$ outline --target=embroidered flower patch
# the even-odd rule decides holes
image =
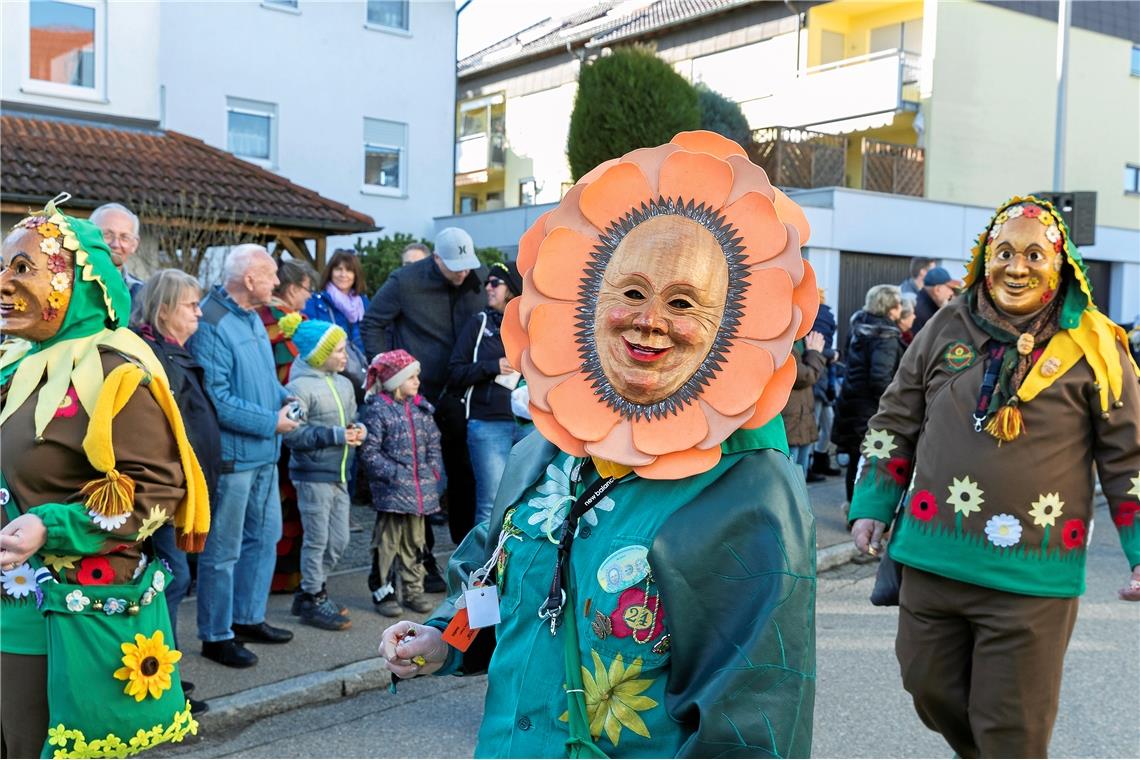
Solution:
[[[613,635],[620,638],[632,637],[639,643],[646,643],[656,638],[663,630],[664,611],[657,594],[647,595],[642,588],[628,588],[619,596],[617,609],[610,615]]]
[[[1121,527],[1128,527],[1134,524],[1137,513],[1140,512],[1140,503],[1134,502],[1122,502],[1118,507],[1116,512],[1113,516],[1113,521],[1116,526]]]
[[[917,519],[928,523],[937,514],[937,504],[934,496],[929,490],[920,490],[914,494],[910,502],[910,508],[911,514]]]
[[[947,503],[953,506],[956,512],[966,516],[979,511],[984,500],[984,493],[977,484],[967,476],[960,479],[955,477],[948,491]]]
[[[1034,524],[1040,527],[1051,526],[1055,525],[1056,519],[1062,515],[1064,503],[1058,493],[1039,495],[1038,499],[1032,504],[1029,514],[1034,520]]]
[[[943,352],[943,358],[947,366],[951,371],[958,372],[967,368],[973,364],[977,358],[977,354],[973,347],[962,341],[956,341],[949,344]]]
[[[14,569],[0,572],[0,581],[6,594],[14,598],[22,598],[32,594],[37,587],[34,572],[29,564],[25,562]]]
[[[910,472],[911,462],[903,457],[894,457],[888,461],[885,467],[888,472],[898,485],[905,485]]]
[[[985,533],[988,540],[997,547],[1008,547],[1016,545],[1020,541],[1023,529],[1019,520],[1011,514],[998,514],[988,520],[985,527]]]
[[[81,559],[77,575],[78,582],[83,585],[107,585],[113,582],[113,572],[109,560],[103,556],[89,556]]]
[[[130,513],[126,513],[114,515],[104,515],[91,509],[88,514],[92,521],[104,531],[111,532],[116,530],[124,525],[130,517]]]
[[[886,459],[897,446],[894,436],[886,430],[868,430],[862,446],[862,453],[871,459]]]
[[[65,598],[66,604],[68,609],[73,612],[81,612],[91,603],[91,599],[83,594],[81,590],[76,589],[67,594]]]
[[[1086,536],[1086,527],[1084,522],[1079,519],[1070,519],[1064,523],[1062,530],[1062,542],[1064,547],[1068,550],[1080,548],[1084,545]]]

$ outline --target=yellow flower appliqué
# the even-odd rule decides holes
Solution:
[[[44,555],[44,561],[54,572],[59,573],[66,569],[75,569],[75,563],[82,558],[74,555]]]
[[[167,517],[167,513],[165,509],[160,506],[154,505],[138,530],[137,540],[142,541],[154,534],[166,521]]]
[[[141,702],[148,694],[156,700],[171,687],[171,675],[174,670],[174,664],[181,659],[182,653],[164,644],[162,631],[157,629],[149,639],[142,634],[135,634],[135,644],[127,642],[120,645],[123,652],[122,662],[124,666],[114,672],[115,679],[128,681],[123,692]]]
[[[1033,502],[1032,507],[1029,511],[1029,515],[1034,519],[1034,524],[1040,527],[1054,526],[1057,518],[1061,516],[1064,504],[1058,493],[1040,495],[1037,501]]]
[[[954,478],[949,490],[949,495],[946,502],[953,506],[955,511],[969,517],[971,513],[980,511],[980,505],[984,502],[983,491],[968,476],[963,478]]]
[[[864,440],[862,448],[862,453],[871,459],[884,459],[889,457],[891,453],[897,446],[895,442],[894,436],[885,430],[869,430]]]
[[[590,650],[596,671],[592,675],[585,665],[581,667],[586,706],[590,721],[590,733],[595,740],[600,738],[603,729],[612,744],[618,745],[622,729],[626,728],[643,737],[650,738],[650,732],[638,713],[658,706],[658,701],[641,694],[654,682],[650,679],[640,679],[642,660],[639,656],[628,667],[624,666],[622,655],[618,654],[607,669],[596,651]],[[568,711],[559,718],[563,721],[568,721]]]

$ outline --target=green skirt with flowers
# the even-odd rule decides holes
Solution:
[[[152,561],[135,581],[129,584],[97,586],[47,582],[41,585],[47,636],[49,730],[42,757],[125,757],[164,743],[181,741],[187,734],[196,734],[198,728],[181,687],[179,663],[182,653],[172,648],[173,640],[164,589],[172,574],[159,561]]]

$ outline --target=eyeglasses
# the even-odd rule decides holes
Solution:
[[[138,241],[138,236],[131,233],[119,233],[117,234],[110,231],[103,231],[102,236],[105,242],[109,245],[117,241],[121,244],[129,244]]]
[[[505,281],[499,278],[495,277],[489,277],[486,282],[486,286],[493,287],[497,287],[501,285],[506,285]]]

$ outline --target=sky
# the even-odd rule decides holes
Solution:
[[[458,57],[461,59],[533,24],[548,18],[565,16],[595,4],[597,0],[472,0],[459,16],[458,38]],[[456,0],[456,9],[463,5],[463,0]]]

